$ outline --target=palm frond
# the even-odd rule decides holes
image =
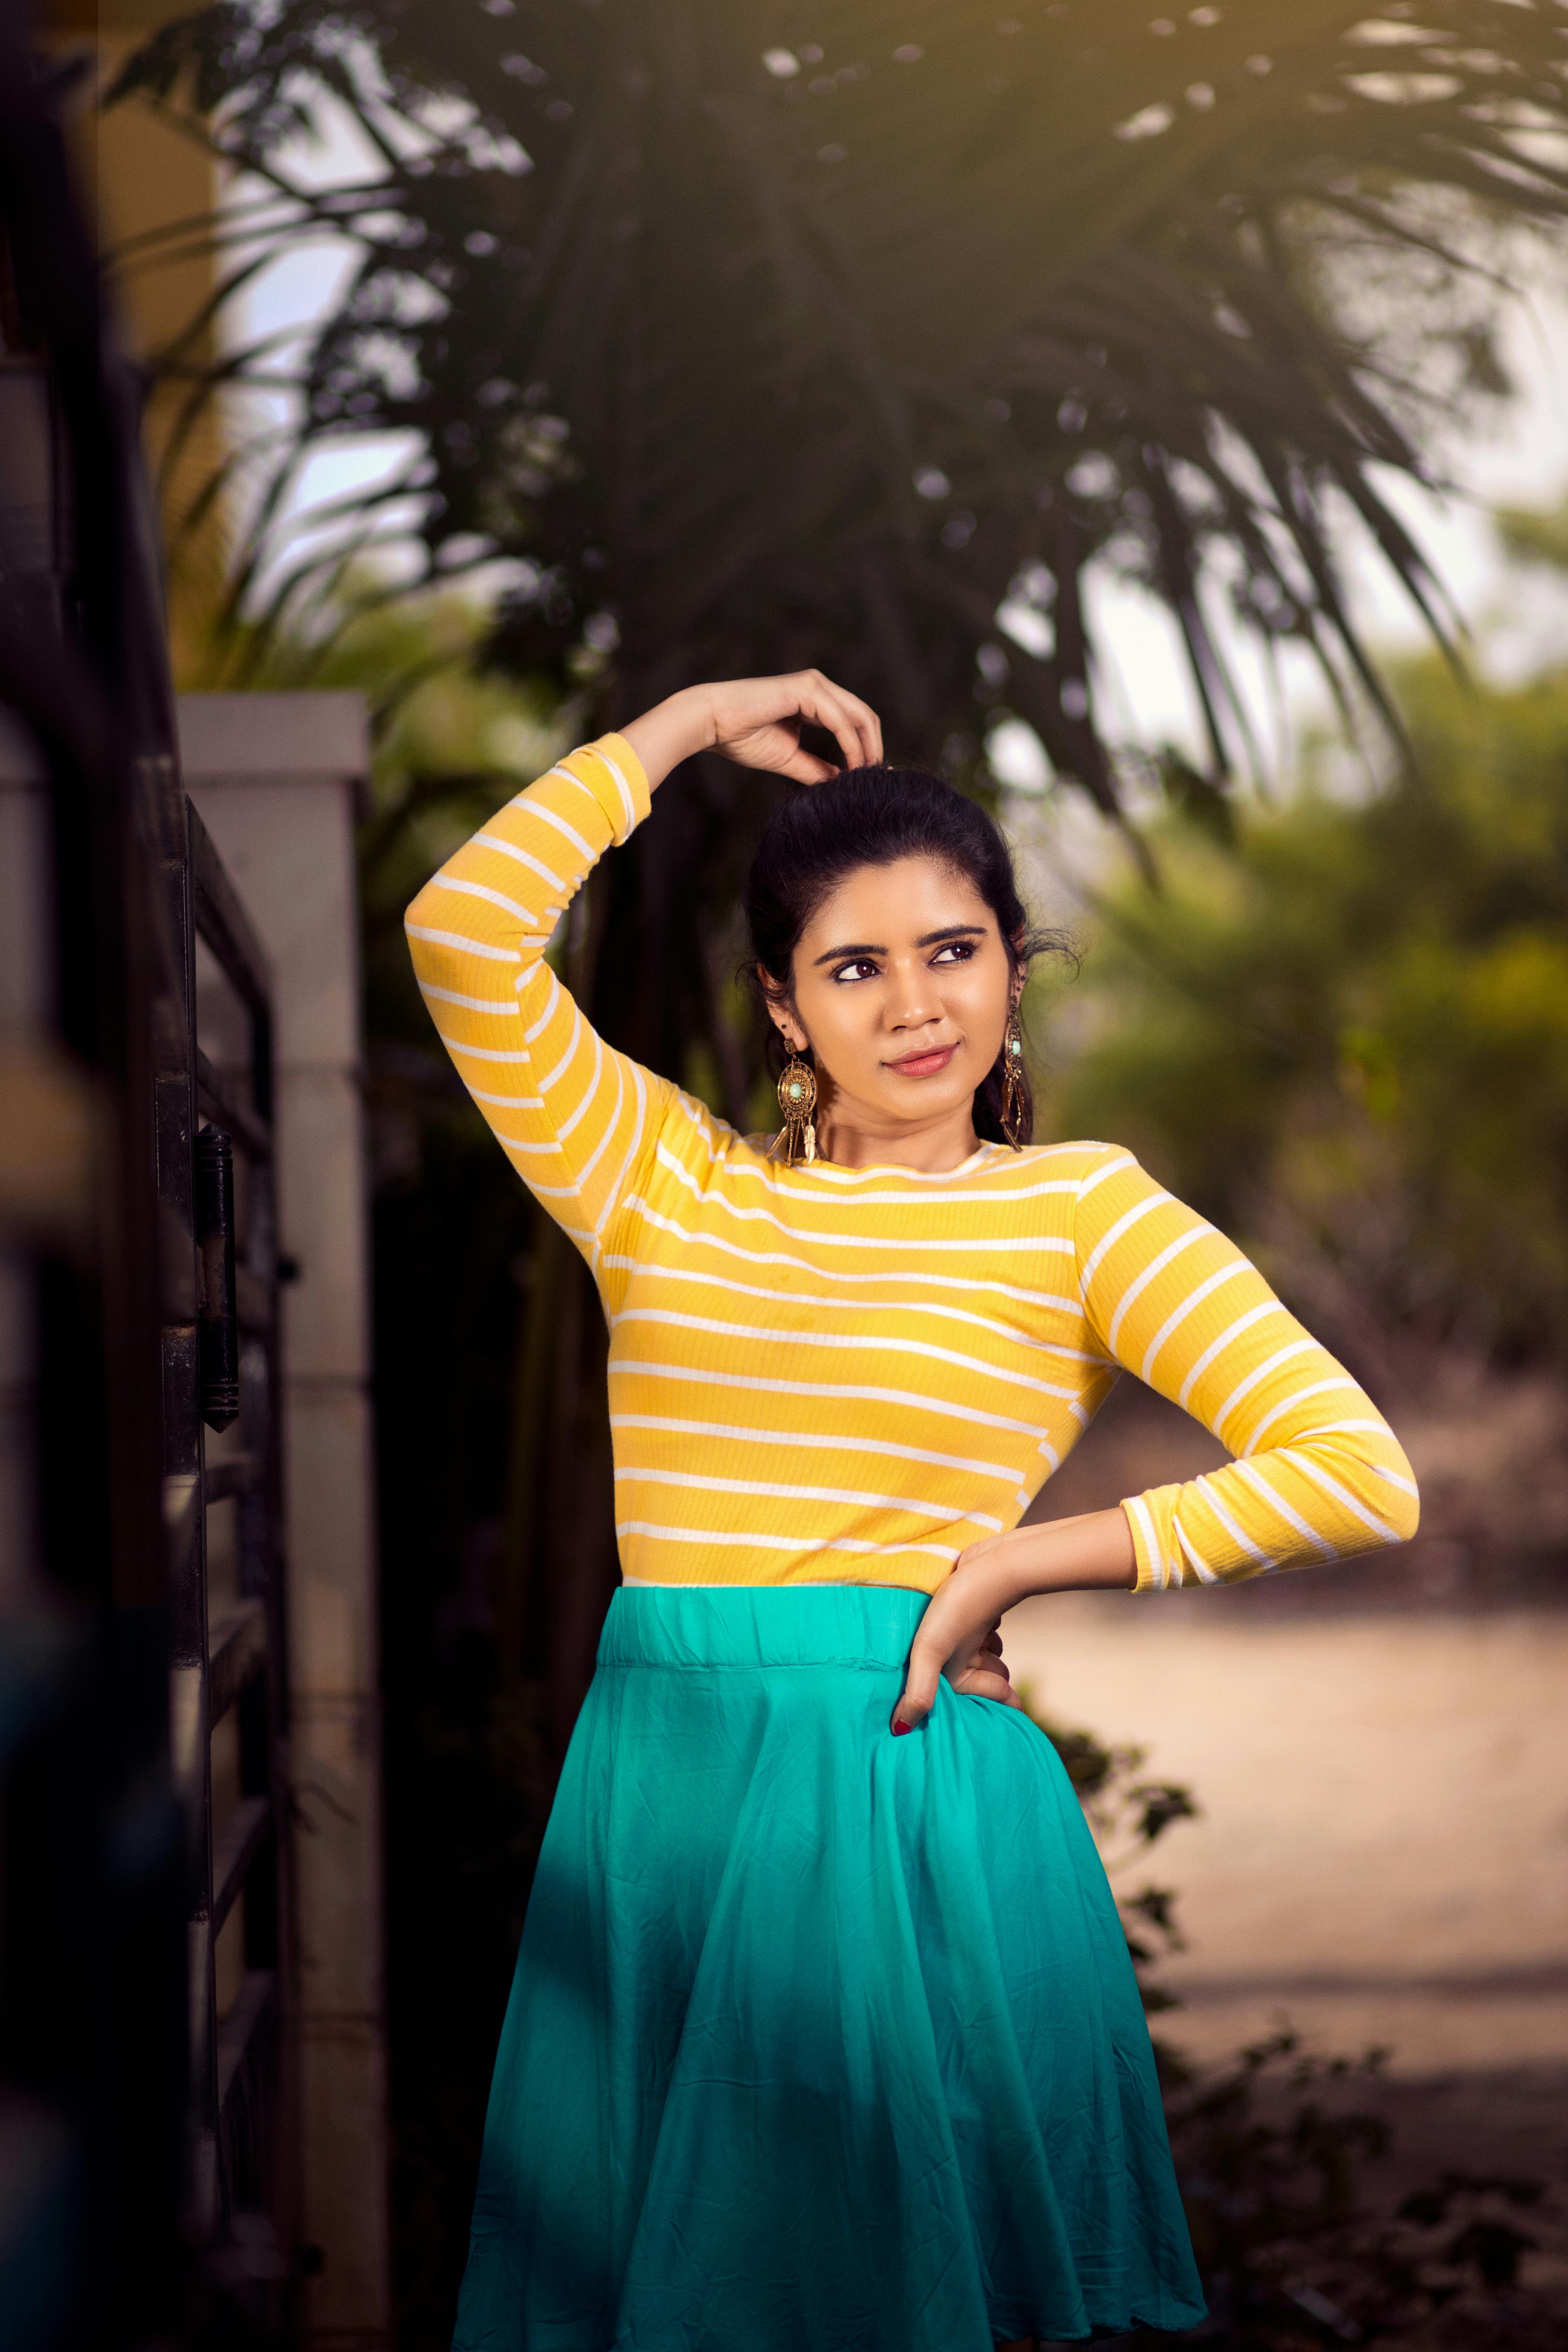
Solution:
[[[1345,606],[1328,520],[1337,497],[1356,511],[1434,631],[1453,637],[1438,584],[1378,488],[1374,469],[1427,475],[1412,428],[1426,354],[1457,327],[1447,299],[1501,223],[1556,226],[1568,205],[1568,176],[1539,134],[1564,127],[1564,63],[1556,10],[1464,0],[1370,20],[1343,0],[1249,1],[1155,24],[1126,0],[996,20],[965,0],[847,0],[831,14],[831,54],[813,55],[788,0],[671,0],[657,11],[452,10],[442,0],[228,1],[159,33],[119,84],[213,114],[223,151],[268,183],[251,230],[268,255],[314,225],[360,237],[363,266],[299,362],[300,452],[347,429],[416,431],[431,453],[420,528],[431,566],[454,540],[526,558],[556,614],[614,613],[621,644],[608,691],[621,708],[667,677],[776,663],[784,639],[874,696],[903,751],[930,761],[976,756],[992,712],[1019,704],[1059,769],[1112,806],[1117,762],[1096,721],[1080,577],[1096,560],[1124,563],[1169,603],[1188,651],[1216,778],[1253,751],[1203,602],[1205,558],[1223,541],[1241,562],[1236,601],[1248,627],[1305,646],[1388,709]],[[1437,270],[1419,351],[1339,315],[1320,264],[1357,248]],[[299,185],[282,161],[286,143],[330,103],[355,112],[384,163],[384,179],[323,193]],[[1023,568],[1054,583],[1055,650],[988,686],[974,660]],[[275,548],[246,571],[299,586],[331,551],[280,573]]]

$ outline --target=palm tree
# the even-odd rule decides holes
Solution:
[[[1240,619],[1268,646],[1306,645],[1340,692],[1387,705],[1343,604],[1330,520],[1352,511],[1441,635],[1443,596],[1383,490],[1387,476],[1425,477],[1434,418],[1504,384],[1490,339],[1495,290],[1475,262],[1510,225],[1551,228],[1568,207],[1563,16],[1554,7],[1480,0],[1394,0],[1370,20],[1355,0],[1238,0],[1150,17],[1164,0],[842,0],[813,13],[795,0],[226,0],[159,33],[121,77],[210,141],[263,192],[247,210],[178,234],[229,251],[219,303],[289,242],[324,226],[353,239],[358,259],[340,299],[290,362],[270,342],[228,354],[221,378],[287,389],[295,407],[228,461],[267,478],[233,589],[237,609],[305,626],[386,515],[413,497],[430,575],[508,557],[518,568],[489,653],[522,672],[578,664],[597,719],[613,723],[687,678],[818,663],[879,706],[892,750],[984,789],[986,728],[1004,712],[1033,726],[1058,772],[1116,813],[1119,765],[1099,720],[1084,572],[1099,558],[1146,581],[1177,619],[1207,725],[1207,772],[1184,787],[1214,797],[1247,753],[1245,715],[1205,611],[1218,569]],[[700,763],[661,793],[659,817],[596,878],[574,982],[601,1028],[654,1066],[686,1078],[700,1045],[722,1108],[741,1119],[758,1062],[732,1012],[729,908],[766,807],[754,779]],[[418,436],[404,476],[344,505],[342,550],[286,558],[279,521],[305,457],[336,440],[389,428]],[[289,159],[332,106],[349,110],[377,162],[361,183],[320,190]],[[163,363],[188,375],[193,416],[214,379],[196,361],[198,325]]]
[[[1563,39],[1556,10],[1464,0],[1366,19],[1352,0],[1253,0],[1148,19],[1142,0],[1058,1],[999,19],[966,0],[839,0],[814,42],[795,0],[670,0],[657,9],[519,0],[230,0],[161,32],[121,80],[218,122],[216,142],[270,193],[226,232],[244,251],[220,294],[312,226],[353,236],[360,264],[289,380],[301,409],[283,433],[237,593],[278,565],[273,525],[286,485],[310,449],[372,428],[414,428],[420,455],[355,518],[416,492],[433,568],[513,555],[529,565],[500,643],[522,660],[584,635],[617,646],[603,696],[611,717],[692,674],[824,658],[879,702],[906,752],[972,761],[986,708],[1008,708],[1035,726],[1056,765],[1111,807],[1116,778],[1096,720],[1081,576],[1106,550],[1166,599],[1183,630],[1221,780],[1246,732],[1198,594],[1205,554],[1225,544],[1238,610],[1268,641],[1305,640],[1333,677],[1379,691],[1343,607],[1327,520],[1337,498],[1359,513],[1414,598],[1434,613],[1436,587],[1378,488],[1378,468],[1421,475],[1422,424],[1446,395],[1500,382],[1484,316],[1453,298],[1480,221],[1555,222],[1568,201],[1568,176],[1545,136],[1565,121]],[[289,142],[333,100],[350,110],[382,163],[363,183],[320,193],[288,166]],[[1437,275],[1417,348],[1407,301],[1353,322],[1357,289],[1383,289],[1393,260]],[[276,610],[330,563],[319,551],[283,570]],[[231,354],[229,375],[274,382],[272,352]]]

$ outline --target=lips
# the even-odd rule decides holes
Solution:
[[[897,1074],[918,1078],[935,1075],[945,1069],[958,1048],[954,1044],[940,1047],[923,1050],[886,1065],[888,1068]]]

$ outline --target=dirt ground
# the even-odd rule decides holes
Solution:
[[[1234,1590],[1149,1596],[1072,1596],[1025,1604],[1004,1626],[1011,1670],[1053,1719],[1145,1748],[1149,1777],[1190,1784],[1202,1816],[1173,1827],[1134,1874],[1176,1889],[1186,1946],[1164,1972],[1183,2005],[1160,2029],[1194,2061],[1213,2063],[1287,2021],[1326,2054],[1387,2049],[1386,2079],[1354,2098],[1383,2112],[1396,2134],[1376,2195],[1388,2202],[1446,2169],[1531,2176],[1554,2184],[1531,2283],[1568,2315],[1568,1611],[1537,1575],[1517,1593],[1453,1590],[1436,1601],[1420,1559]],[[1089,1440],[1051,1514],[1095,1507],[1125,1488],[1127,1426]],[[1143,1484],[1191,1473],[1139,1444]],[[1173,1448],[1192,1442],[1149,1423],[1143,1437]]]
[[[1385,2042],[1401,2074],[1568,2064],[1568,1612],[1523,1611],[1493,1616],[1301,1616],[1247,1622],[1240,1594],[1038,1601],[1014,1613],[1005,1630],[1010,1663],[1052,1717],[1146,1747],[1150,1776],[1190,1784],[1203,1817],[1173,1828],[1150,1859],[1151,1875],[1177,1887],[1187,1948],[1166,1972],[1185,2008],[1181,2038],[1206,2057],[1263,2032],[1284,2011],[1306,2032],[1342,2051]]]

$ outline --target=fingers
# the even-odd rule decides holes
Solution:
[[[912,1650],[906,1685],[893,1717],[894,1733],[914,1729],[930,1713],[944,1667],[953,1689],[963,1696],[976,1696],[1018,1708],[1023,1703],[1012,1685],[1009,1672],[1002,1657],[1000,1638],[994,1629],[965,1661],[944,1661],[928,1645],[916,1644]]]
[[[961,1654],[949,1662],[947,1672],[955,1682],[961,1674],[974,1670],[1005,1680],[1010,1680],[1010,1673],[1003,1654],[1000,1638],[994,1632],[977,1643],[968,1654]]]
[[[879,717],[870,707],[814,669],[799,675],[800,715],[833,733],[843,753],[846,766],[850,768],[880,763],[884,754]],[[801,779],[809,782],[823,781],[835,771],[827,767],[820,776]]]
[[[1015,1707],[1022,1705],[1012,1686],[1009,1670],[1002,1654],[1003,1645],[998,1624],[994,1622],[966,1661],[954,1661],[948,1670],[954,1688],[964,1695],[983,1696]]]
[[[967,1660],[951,1662],[947,1672],[954,1688],[966,1695],[983,1696],[1014,1705],[1021,1704],[1012,1687],[1009,1670],[1001,1654],[1000,1637],[993,1631]]]
[[[893,1717],[892,1729],[897,1737],[918,1727],[925,1718],[933,1704],[942,1670],[923,1671],[920,1663],[911,1657],[910,1674]],[[1024,1705],[1004,1668],[997,1670],[994,1660],[988,1660],[984,1665],[974,1664],[949,1676],[953,1689],[960,1695],[976,1696],[1016,1708]]]
[[[976,1667],[953,1677],[953,1688],[962,1695],[980,1696],[1012,1707],[1021,1707],[1023,1703],[1008,1678]]]
[[[707,745],[741,764],[771,770],[806,785],[826,782],[838,772],[837,766],[801,749],[798,740],[801,721],[808,720],[833,734],[849,768],[876,763],[883,757],[880,722],[870,707],[814,669],[780,677],[737,680],[696,690],[706,714]]]
[[[942,1655],[928,1643],[921,1643],[918,1639],[912,1648],[905,1689],[894,1712],[893,1727],[895,1734],[911,1730],[928,1716],[934,1702],[943,1663]]]
[[[893,1717],[894,1732],[912,1730],[930,1713],[942,1673],[960,1695],[978,1696],[1019,1709],[1024,1703],[1013,1687],[1005,1658],[998,1620],[983,1632],[975,1633],[951,1656],[940,1655],[940,1642],[918,1639],[912,1649],[906,1685]]]

